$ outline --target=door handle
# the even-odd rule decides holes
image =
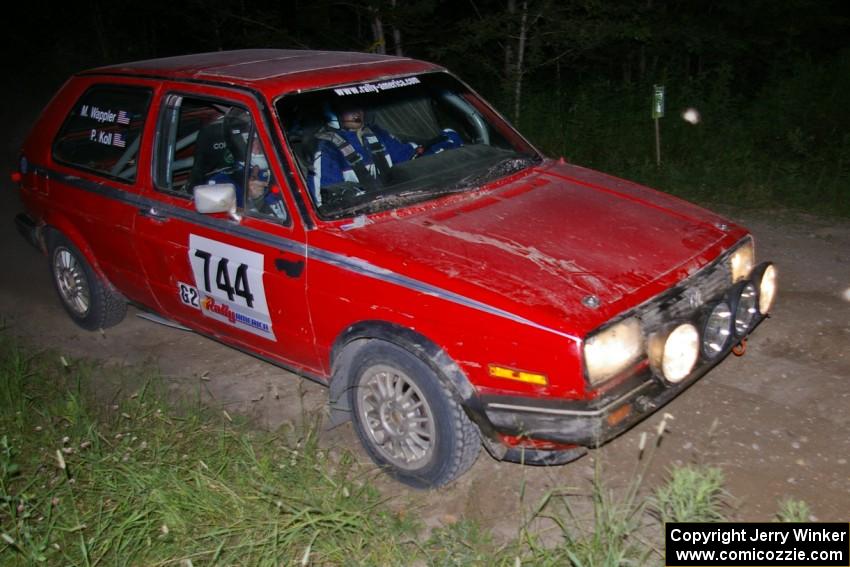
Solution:
[[[277,258],[274,263],[277,270],[285,272],[287,276],[294,278],[299,277],[303,271],[304,265],[304,260],[288,260],[281,258]]]
[[[159,210],[154,207],[143,207],[138,210],[138,214],[145,217],[160,223],[166,222],[170,219],[163,215]]]

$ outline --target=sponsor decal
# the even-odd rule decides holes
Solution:
[[[201,302],[201,309],[225,318],[232,324],[236,324],[236,315],[227,304],[216,303],[215,299],[207,295]]]
[[[381,92],[413,85],[420,84],[418,77],[409,77],[404,79],[396,79],[374,83],[366,83],[350,87],[345,87],[334,89],[337,96],[346,96]]]
[[[226,319],[232,325],[236,325],[245,326],[249,328],[248,330],[259,331],[263,334],[271,334],[271,329],[269,324],[246,315],[234,311],[226,304],[217,302],[213,297],[205,296],[201,301],[201,309],[210,313]]]

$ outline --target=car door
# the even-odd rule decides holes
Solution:
[[[154,180],[149,194],[150,206],[140,211],[135,221],[136,246],[161,311],[171,318],[241,348],[308,371],[319,370],[305,294],[306,245],[303,231],[290,215],[284,187],[276,181],[284,179],[268,140],[268,125],[258,119],[258,103],[248,95],[232,91],[180,86],[165,92],[157,111],[159,123],[154,150]],[[238,214],[201,214],[195,210],[192,196],[196,187],[212,184],[232,185],[240,196]],[[269,195],[276,196],[274,212],[254,210],[246,200],[249,172],[248,140],[263,153],[269,168],[263,175]]]

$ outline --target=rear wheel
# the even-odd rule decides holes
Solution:
[[[51,232],[48,236],[48,248],[51,272],[54,286],[65,310],[77,325],[87,330],[104,329],[115,325],[123,319],[126,313],[126,301],[97,276],[77,248],[65,237],[57,232]]]
[[[353,386],[349,392],[356,430],[360,439],[371,458],[399,481],[418,488],[436,487],[449,483],[470,468],[479,453],[481,444],[477,431],[451,393],[428,365],[404,349],[388,343],[376,341],[362,347],[353,366]]]

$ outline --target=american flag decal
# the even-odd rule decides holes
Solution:
[[[115,147],[124,148],[126,147],[126,142],[121,133],[114,133],[113,136],[113,140],[112,142]]]
[[[130,117],[127,112],[122,110],[118,112],[117,121],[117,123],[125,125],[129,125],[130,123]]]

